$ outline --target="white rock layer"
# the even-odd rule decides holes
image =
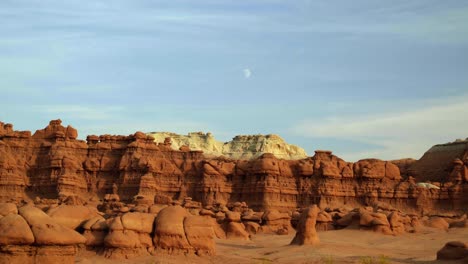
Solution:
[[[223,142],[216,140],[211,133],[196,132],[188,133],[188,135],[181,135],[170,132],[152,132],[147,134],[155,138],[156,143],[164,142],[164,138],[171,137],[172,149],[178,149],[182,146],[187,146],[192,150],[199,150],[203,151],[205,155],[212,156],[223,156],[234,159],[250,159],[258,157],[265,153],[272,153],[278,158],[291,160],[298,159],[302,159],[307,157],[305,150],[295,145],[291,145],[285,142],[280,136],[272,134],[266,135],[243,135],[235,136],[231,141]]]

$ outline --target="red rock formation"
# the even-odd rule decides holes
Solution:
[[[317,246],[320,242],[315,226],[316,226],[316,222],[319,210],[317,206],[315,205],[305,209],[301,214],[298,225],[296,234],[292,241],[291,240],[291,245],[308,245]]]
[[[78,233],[73,230],[59,224],[41,210],[32,206],[26,206],[19,208],[18,213],[13,212],[0,219],[0,256],[0,263],[70,263],[74,262],[78,244],[84,244],[86,239]]]
[[[170,140],[156,145],[151,137],[140,132],[127,136],[103,135],[99,136],[89,135],[86,142],[77,139],[77,131],[71,127],[63,127],[60,120],[53,120],[45,129],[39,130],[32,136],[30,132],[14,131],[11,125],[0,124],[0,201],[17,201],[36,197],[83,203],[92,197],[109,198],[108,210],[124,210],[119,201],[136,201],[144,212],[153,203],[169,203],[173,200],[183,201],[185,197],[191,197],[204,205],[225,204],[244,200],[252,209],[259,211],[274,209],[285,212],[308,206],[314,203],[322,208],[347,206],[356,207],[381,203],[390,205],[394,208],[426,213],[443,208],[449,210],[466,209],[468,193],[466,153],[458,156],[459,160],[450,160],[450,171],[445,172],[440,189],[429,189],[417,186],[412,177],[402,178],[398,167],[390,162],[373,159],[362,160],[355,163],[349,163],[335,156],[329,151],[316,151],[315,156],[300,160],[281,160],[269,153],[253,160],[233,160],[222,158],[205,158],[200,151],[172,150]]]
[[[468,246],[466,243],[459,241],[453,241],[446,243],[444,247],[440,250],[437,253],[437,260],[462,260],[460,259],[468,260]]]
[[[410,166],[410,173],[415,177],[417,181],[433,181],[442,182],[446,181],[448,176],[453,169],[455,160],[459,159],[466,164],[468,156],[468,140],[458,140],[458,141],[442,144],[435,145],[430,149],[417,161]]]

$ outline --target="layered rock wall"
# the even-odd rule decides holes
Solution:
[[[468,184],[465,176],[466,164],[458,162],[453,172],[444,176],[443,183],[439,189],[419,187],[412,177],[403,178],[398,167],[392,163],[375,159],[362,160],[355,163],[347,162],[335,156],[329,151],[316,151],[314,156],[299,160],[278,159],[274,154],[264,154],[257,158],[249,160],[234,160],[222,157],[214,158],[205,157],[201,151],[173,150],[169,140],[159,143],[154,143],[154,138],[140,132],[127,136],[102,135],[98,136],[88,136],[86,141],[78,140],[75,128],[62,126],[60,120],[53,120],[45,129],[39,130],[33,135],[29,132],[14,131],[11,125],[0,125],[0,201],[15,201],[33,199],[37,197],[66,200],[73,196],[77,199],[102,198],[111,195],[127,201],[137,199],[155,203],[165,203],[190,197],[207,205],[244,201],[254,210],[274,209],[288,211],[318,203],[321,208],[329,207],[371,205],[421,211],[442,210],[466,210],[467,202]]]

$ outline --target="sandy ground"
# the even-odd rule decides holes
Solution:
[[[443,247],[446,242],[455,240],[468,241],[468,228],[452,229],[448,232],[432,230],[416,234],[408,234],[397,236],[388,236],[374,233],[369,231],[351,230],[340,230],[323,232],[319,233],[321,245],[317,247],[303,246],[288,246],[294,235],[281,236],[277,235],[258,235],[253,237],[252,241],[216,240],[218,255],[210,257],[161,255],[142,257],[125,260],[111,260],[98,256],[78,257],[76,263],[84,264],[95,263],[141,263],[154,264],[177,263],[220,263],[225,264],[244,263],[255,264],[278,263],[292,263],[296,264],[307,263],[323,263],[327,264],[342,263],[373,264],[398,263],[412,263],[416,264],[431,263],[463,263],[459,261],[436,261],[436,252]]]

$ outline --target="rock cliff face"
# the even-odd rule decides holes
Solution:
[[[307,157],[305,150],[297,146],[288,144],[280,136],[272,134],[268,135],[241,135],[234,137],[230,142],[223,142],[216,140],[211,133],[194,132],[187,135],[183,135],[167,132],[152,132],[147,135],[154,137],[156,142],[163,142],[167,138],[171,138],[172,147],[177,150],[184,146],[188,146],[190,149],[203,151],[206,155],[218,157],[223,156],[233,159],[249,159],[256,158],[265,153],[271,153],[279,158],[291,160],[303,159]]]
[[[433,181],[442,181],[447,178],[458,165],[460,165],[459,171],[460,175],[455,177],[468,177],[467,164],[468,166],[468,139],[464,140],[457,140],[457,141],[444,144],[439,144],[432,147],[417,161],[412,164],[409,168],[409,173],[413,174],[418,181],[424,181],[428,180]]]
[[[347,162],[335,156],[329,151],[316,151],[315,156],[297,160],[278,159],[274,154],[264,154],[251,160],[235,160],[222,157],[213,158],[205,157],[201,151],[192,151],[188,149],[174,150],[168,140],[157,144],[152,137],[140,132],[128,136],[94,135],[88,136],[86,141],[77,140],[77,131],[70,126],[63,127],[60,120],[53,120],[45,129],[39,130],[33,135],[27,131],[14,131],[12,125],[0,124],[0,201],[15,201],[35,199],[36,197],[78,201],[97,197],[111,201],[134,201],[152,203],[167,203],[173,200],[183,201],[187,196],[206,205],[223,204],[244,201],[254,210],[272,210],[289,211],[315,204],[321,207],[358,207],[362,205],[399,208],[407,211],[466,210],[467,204],[464,200],[468,192],[468,182],[466,176],[466,159],[456,163],[451,173],[442,175],[442,184],[439,189],[429,189],[417,185],[412,177],[403,178],[398,167],[392,163],[375,159],[361,160],[355,163]]]

